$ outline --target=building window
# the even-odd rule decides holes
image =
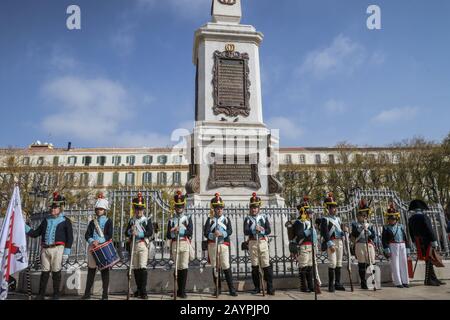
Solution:
[[[125,185],[130,186],[134,185],[135,181],[135,174],[132,172],[130,172],[126,174]]]
[[[292,159],[291,155],[285,155],[285,163],[288,164],[292,164]]]
[[[159,157],[158,155],[157,161],[159,164],[163,164],[163,165],[167,163],[167,156],[165,155],[160,155]]]
[[[300,156],[299,154],[299,163],[302,164],[306,164],[306,160],[305,155],[301,154]]]
[[[142,179],[142,183],[145,185],[146,184],[151,184],[152,182],[152,173],[150,172],[144,172],[143,175]]]
[[[44,163],[44,157],[39,157],[37,161],[37,165],[43,165]]]
[[[121,156],[113,156],[112,161],[113,165],[117,166],[121,164]]]
[[[106,156],[97,156],[97,164],[100,166],[104,166],[106,163]]]
[[[167,176],[166,172],[159,172],[157,175],[157,184],[160,185],[166,185],[167,183]]]
[[[333,154],[329,154],[328,157],[328,163],[331,164],[335,164],[335,158]]]
[[[317,164],[321,164],[321,155],[320,154],[316,154],[315,157],[315,163]]]
[[[135,163],[135,156],[127,156],[126,159],[126,163],[131,166],[133,166]]]
[[[153,156],[149,155],[147,155],[143,157],[143,164],[147,164],[147,165],[152,163],[153,161]]]
[[[97,185],[99,186],[103,186],[104,184],[104,173],[101,172],[97,174]]]
[[[30,161],[30,158],[28,157],[24,157],[22,161],[22,164],[25,165],[29,165]]]
[[[115,185],[119,184],[119,172],[114,172],[113,174],[112,181],[113,185]]]
[[[71,157],[68,157],[68,164],[71,165],[75,165],[77,161],[77,157],[73,156],[69,156]]]
[[[177,164],[181,164],[183,160],[183,156],[181,155],[177,155],[173,156],[173,163]]]
[[[53,164],[54,166],[58,166],[59,164],[59,158],[60,157],[57,156],[53,157]]]
[[[173,184],[178,185],[182,184],[181,183],[181,173],[179,172],[173,172]]]
[[[64,177],[65,182],[71,184],[75,183],[74,182],[74,173],[66,173]]]
[[[82,187],[87,187],[89,184],[89,174],[87,173],[81,173],[80,176],[80,180],[79,185]]]
[[[90,156],[85,156],[82,158],[82,162],[85,166],[89,166],[90,165],[92,161],[92,157]]]

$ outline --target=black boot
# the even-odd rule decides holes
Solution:
[[[232,296],[237,296],[237,294],[234,285],[233,286],[232,275],[231,268],[227,268],[229,269],[223,271],[225,275],[225,277],[229,290],[229,294]]]
[[[434,272],[434,268],[432,263],[429,259],[427,262],[426,260],[425,284],[425,285],[430,286],[440,286],[440,284]]]
[[[313,275],[312,268],[313,267],[309,266],[307,267],[306,268],[306,276],[307,288],[307,292],[314,292]]]
[[[432,281],[436,282],[440,285],[445,285],[446,283],[442,281],[440,281],[437,277],[435,273],[434,266],[431,262],[430,265],[430,277]]]
[[[215,267],[212,271],[213,275],[214,286],[215,290],[214,291],[213,296],[217,296],[221,294],[221,280],[220,273],[219,271],[218,288],[216,286],[217,277],[215,275]]]
[[[50,272],[42,272],[40,278],[39,292],[35,299],[36,300],[44,300],[45,298],[45,294],[49,278],[50,274]]]
[[[85,292],[83,296],[80,298],[83,300],[87,300],[91,298],[91,290],[94,283],[96,271],[98,269],[94,268],[88,268],[87,278],[86,283]]]
[[[367,285],[366,276],[366,264],[364,263],[360,263],[358,264],[359,270],[359,274],[361,282],[361,289],[368,289]]]
[[[307,291],[306,276],[306,269],[307,268],[303,267],[299,269],[300,286],[300,291],[303,292],[309,292]]]
[[[143,299],[147,300],[148,298],[147,292],[146,290],[148,274],[147,269],[140,269],[140,291],[141,291],[140,298]]]
[[[133,271],[134,273],[137,290],[134,292],[133,297],[135,297],[137,298],[141,296],[141,269],[134,269]]]
[[[109,279],[109,268],[108,268],[101,271],[102,283],[102,300],[108,300]]]
[[[252,278],[255,289],[250,293],[255,294],[256,294],[260,293],[261,289],[260,288],[260,276],[259,267],[257,266],[252,266]]]
[[[273,271],[272,266],[270,266],[263,269],[264,273],[264,280],[266,280],[267,289],[267,293],[270,295],[275,295],[275,291],[273,287]]]
[[[57,271],[59,272],[52,272],[53,288],[53,300],[59,300],[60,296],[60,292],[61,276],[61,271]]]
[[[335,289],[339,291],[345,291],[345,289],[343,285],[342,285],[340,281],[341,279],[341,267],[336,267],[335,270]]]
[[[181,298],[187,298],[186,291],[185,292],[186,288],[187,279],[188,269],[178,270],[178,285],[179,291],[177,292],[177,296]]]
[[[328,268],[328,288],[329,292],[335,292],[334,279],[335,271],[336,270],[332,268]]]

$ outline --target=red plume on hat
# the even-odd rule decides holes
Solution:
[[[55,200],[55,202],[58,198],[59,194],[56,190],[54,193],[53,191],[53,200]]]

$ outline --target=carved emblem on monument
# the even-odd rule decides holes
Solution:
[[[218,0],[221,4],[228,5],[232,5],[236,4],[236,0]]]
[[[235,47],[234,44],[227,44],[224,52],[214,51],[214,57],[213,78],[212,82],[214,89],[213,93],[214,101],[213,111],[215,115],[224,114],[229,117],[241,116],[245,117],[249,116],[250,112],[249,99],[250,101],[250,91],[249,68],[248,64],[249,56],[247,53],[242,53],[234,51]]]

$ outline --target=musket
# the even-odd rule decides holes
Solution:
[[[178,217],[177,224],[177,238],[176,242],[175,259],[174,279],[174,289],[173,295],[175,301],[177,299],[177,295],[178,275],[178,258],[180,239],[179,233],[180,223],[180,217]]]
[[[317,299],[317,289],[316,291],[317,283],[316,264],[315,244],[314,237],[315,232],[314,219],[314,215],[313,215],[310,221],[312,230],[312,234],[311,236],[312,240],[312,244],[311,248],[312,248],[311,252],[312,256],[313,279],[313,283],[315,298],[316,301]]]
[[[258,264],[260,276],[261,287],[263,296],[265,296],[265,288],[263,276],[263,272],[261,264],[261,260],[260,241],[259,232],[260,231],[256,230],[256,235],[258,251]],[[258,227],[258,223],[256,221],[256,223]]]
[[[370,269],[372,276],[372,280],[373,290],[376,291],[375,278],[375,269],[372,264],[370,255],[368,241],[368,236],[367,231],[365,228],[364,230],[366,241],[366,247],[368,259]]]
[[[347,230],[344,232],[344,236],[346,244],[348,260],[347,263],[347,268],[349,276],[350,286],[351,286],[351,290],[353,293],[354,289],[352,280],[351,263],[351,255],[349,239]]]
[[[129,261],[128,279],[128,283],[127,300],[131,299],[130,298],[131,284],[131,273],[133,260],[135,245],[135,225],[133,222],[132,231],[132,237],[131,242],[132,240],[130,256]]]
[[[220,270],[220,266],[219,257],[220,259],[219,250],[219,238],[216,234],[215,237],[215,270],[214,268],[215,272],[216,279],[215,277],[216,294],[216,298],[218,298],[219,294],[219,282]],[[217,230],[218,226],[218,220],[216,215],[215,220],[215,231]]]

